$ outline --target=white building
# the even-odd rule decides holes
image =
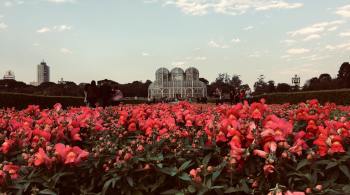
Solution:
[[[4,80],[15,80],[15,78],[14,71],[13,73],[10,69],[9,71],[6,71],[3,77]]]
[[[37,84],[39,85],[45,82],[50,82],[50,67],[45,63],[47,62],[42,61],[37,67]]]
[[[199,80],[199,72],[195,67],[191,67],[183,71],[183,69],[177,67],[173,69],[169,72],[169,70],[165,68],[160,68],[155,72],[156,80],[149,86],[148,93],[148,97],[157,99],[162,98],[174,98],[178,97],[185,98],[192,98],[207,97],[207,89],[205,84]]]

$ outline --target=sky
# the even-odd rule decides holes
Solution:
[[[302,84],[307,80],[322,73],[329,73],[335,78],[342,62],[349,61],[350,45],[350,0],[344,0],[0,0],[0,75],[9,70],[14,71],[17,80],[27,82],[36,81],[36,65],[45,60],[50,67],[51,81],[56,82],[61,78],[79,83],[103,79],[111,79],[121,83],[136,81],[155,80],[155,71],[162,66],[170,70],[175,67],[197,67],[201,76],[213,82],[219,73],[224,73],[241,75],[243,82],[252,86],[261,74],[265,75],[265,81],[273,80],[277,83],[291,83],[291,78],[296,74],[300,75]]]

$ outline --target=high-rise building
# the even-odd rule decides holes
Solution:
[[[50,80],[50,67],[45,63],[47,62],[43,61],[37,66],[37,84],[39,85],[45,82],[49,82]]]
[[[15,80],[15,76],[13,72],[10,70],[8,71],[6,71],[3,77],[4,80]]]

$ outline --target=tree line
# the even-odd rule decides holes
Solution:
[[[338,71],[337,77],[333,78],[331,76],[329,73],[321,73],[318,77],[314,77],[306,81],[304,85],[300,88],[286,83],[278,83],[277,86],[273,80],[266,81],[265,83],[265,79],[264,75],[260,75],[257,81],[254,85],[254,93],[257,94],[269,93],[280,92],[289,92],[302,90],[303,91],[310,91],[327,90],[347,88],[350,88],[350,66],[349,62],[344,62],[340,67]]]
[[[267,93],[284,92],[289,92],[302,90],[304,91],[325,90],[346,88],[350,88],[350,66],[349,62],[345,62],[341,65],[336,78],[332,78],[330,74],[325,73],[307,80],[303,86],[299,88],[287,83],[276,83],[272,80],[264,81],[266,80],[264,75],[259,76],[253,87],[255,95]],[[12,80],[0,80],[0,91],[5,92],[25,93],[37,95],[56,96],[84,96],[83,92],[85,83],[77,84],[73,82],[66,82],[62,84],[58,84],[51,82],[43,83],[38,86],[27,85],[24,82]],[[214,94],[216,88],[219,88],[224,94],[228,94],[233,89],[247,90],[250,89],[249,84],[244,84],[240,78],[240,75],[235,74],[231,75],[227,73],[219,73],[216,79],[210,83],[206,78],[201,78],[199,79],[207,85],[208,95],[211,96]],[[144,82],[140,81],[134,81],[130,83],[122,84],[112,80],[101,80],[96,82],[99,84],[106,83],[112,86],[115,86],[122,91],[125,97],[148,97],[148,86],[152,83],[149,79]]]

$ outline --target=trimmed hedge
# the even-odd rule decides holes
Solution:
[[[307,100],[314,99],[318,99],[319,103],[332,102],[341,105],[349,105],[350,103],[350,89],[341,89],[337,90],[313,91],[298,92],[278,93],[266,94],[262,95],[254,96],[253,101],[258,101],[262,98],[266,99],[266,102],[270,104],[278,104],[289,103],[296,104],[301,102],[305,102]]]
[[[24,109],[28,107],[28,105],[39,105],[41,109],[42,108],[52,108],[54,104],[59,103],[61,103],[63,107],[67,107],[72,106],[76,107],[83,106],[84,104],[84,99],[81,97],[59,96],[49,96],[33,95],[29,94],[11,93],[7,93],[3,92],[1,93],[0,94],[0,108],[8,107],[12,108],[13,107],[17,109]]]
[[[0,108],[13,107],[17,109],[24,109],[28,107],[28,105],[39,105],[41,109],[46,108],[52,108],[56,103],[60,103],[64,108],[69,107],[78,107],[83,106],[85,105],[83,97],[60,96],[48,96],[36,95],[16,93],[12,93],[0,92]],[[145,103],[145,101],[141,99],[139,100],[128,99],[123,101],[124,104],[136,104]]]
[[[300,92],[276,93],[254,96],[253,101],[258,101],[262,98],[266,99],[266,102],[270,104],[277,104],[290,103],[295,104],[300,102],[304,102],[310,99],[318,99],[322,103],[329,102],[333,102],[340,105],[350,105],[350,89],[342,89],[338,90],[314,91]],[[63,107],[71,107],[69,106],[77,107],[85,105],[82,97],[58,96],[44,96],[27,94],[13,93],[0,92],[0,108],[9,107],[13,107],[17,109],[22,109],[27,108],[28,105],[38,105],[42,108],[52,108],[55,103],[61,103]],[[127,99],[122,102],[125,104],[134,104],[147,103],[145,99],[140,99],[136,100],[132,99]],[[209,99],[208,102],[211,103],[215,103],[215,99]]]

